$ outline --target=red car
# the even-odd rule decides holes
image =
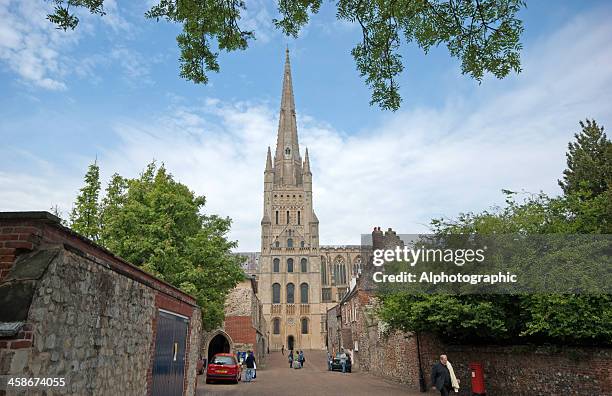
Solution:
[[[229,380],[236,384],[241,378],[241,368],[234,355],[227,353],[220,353],[215,355],[211,361],[208,364],[206,375],[206,382],[207,384],[214,380]]]

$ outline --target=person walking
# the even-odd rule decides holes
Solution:
[[[332,356],[328,350],[327,353],[327,359],[328,367],[328,371],[331,371],[332,369],[332,365],[333,359],[332,361]]]
[[[433,365],[431,375],[432,388],[439,391],[441,396],[448,396],[451,390],[454,389],[455,393],[459,391],[459,382],[456,377],[451,364],[448,360],[447,355],[443,354],[440,357],[440,361]]]
[[[305,360],[304,354],[302,350],[300,350],[299,355],[299,360],[300,368],[302,368],[304,364]]]
[[[289,368],[292,368],[293,366],[293,352],[291,351],[290,350],[288,356]]]
[[[282,345],[281,349],[281,353],[284,357],[284,345]]]
[[[253,352],[249,350],[247,353],[246,359],[245,359],[244,363],[246,366],[245,382],[251,382],[254,377],[255,359]]]
[[[346,373],[346,368],[347,356],[343,348],[342,347],[340,357],[340,361],[342,369],[342,373]]]

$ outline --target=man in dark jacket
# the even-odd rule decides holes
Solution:
[[[255,365],[255,358],[253,352],[249,350],[247,353],[247,356],[244,363],[246,367],[246,370],[245,381],[250,383],[253,377]]]
[[[432,388],[440,391],[441,396],[448,396],[452,388],[450,372],[446,364],[448,360],[446,355],[440,355],[440,361],[433,365],[431,374],[431,378]]]

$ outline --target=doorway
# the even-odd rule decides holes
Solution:
[[[209,363],[211,361],[215,354],[220,353],[230,353],[230,345],[229,341],[223,334],[219,333],[210,340],[208,349],[207,353],[208,361]]]
[[[289,335],[287,338],[287,343],[289,351],[294,349],[294,337],[293,335]]]
[[[152,372],[152,389],[151,394],[154,396],[178,396],[183,394],[183,388],[185,373],[186,340],[188,331],[189,319],[180,315],[162,311],[158,311],[154,357]]]

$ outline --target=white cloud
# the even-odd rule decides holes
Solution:
[[[256,39],[255,43],[264,44],[269,42],[272,38],[274,36],[279,34],[274,25],[272,20],[277,13],[273,2],[258,0],[248,0],[246,3],[246,10],[241,12],[242,17],[239,23],[239,25],[243,31],[253,31]],[[268,8],[271,4],[272,8]]]
[[[523,74],[505,81],[488,81],[475,91],[440,108],[404,109],[387,117],[377,128],[357,135],[344,133],[310,115],[299,114],[298,124],[302,151],[308,145],[313,168],[315,209],[320,220],[321,244],[359,243],[359,233],[368,232],[372,226],[391,227],[405,233],[426,231],[430,218],[455,215],[464,210],[480,210],[503,200],[501,188],[559,193],[556,183],[565,165],[564,153],[580,118],[593,117],[606,126],[610,124],[609,108],[612,83],[612,69],[605,67],[612,63],[612,27],[603,18],[577,18],[552,36],[526,49]],[[133,178],[152,159],[163,161],[176,178],[207,198],[206,211],[233,217],[232,238],[240,241],[240,250],[259,250],[260,222],[262,211],[263,172],[267,146],[276,143],[277,105],[255,102],[227,103],[214,99],[205,100],[202,104],[188,104],[175,97],[173,106],[166,115],[147,120],[135,119],[115,123],[117,142],[99,157],[105,178],[116,172]],[[41,184],[40,191],[34,191],[2,174],[11,192],[0,193],[0,207],[31,205],[47,197],[45,190],[57,187]],[[309,77],[294,75],[295,80]]]
[[[97,78],[95,68],[101,65],[110,65],[113,61],[121,66],[129,79],[142,79],[148,75],[147,64],[137,52],[128,50],[121,46],[113,48],[110,60],[107,54],[102,54],[85,56],[82,54],[77,57],[73,53],[84,34],[92,36],[96,24],[104,23],[116,33],[125,34],[131,32],[131,25],[121,16],[115,0],[105,0],[104,4],[105,16],[91,15],[86,9],[77,9],[76,13],[79,19],[79,24],[75,30],[62,31],[46,19],[53,10],[52,2],[36,0],[0,0],[0,60],[7,68],[18,76],[21,82],[48,90],[67,90],[66,78],[73,73],[80,77]]]
[[[116,0],[104,0],[104,10],[105,14],[102,18],[103,23],[104,23],[111,27],[115,33],[125,33],[131,31],[131,26],[126,19],[121,16]]]
[[[50,13],[52,8],[50,3],[33,0],[14,1],[6,0],[0,0],[0,21],[0,59],[6,66],[20,77],[24,82],[50,90],[62,90],[67,88],[62,79],[63,70],[62,48],[74,44],[78,39],[77,33],[59,31],[46,19],[46,15]]]

